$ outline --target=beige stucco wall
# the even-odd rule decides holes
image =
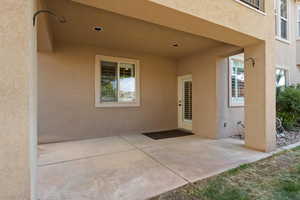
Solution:
[[[299,63],[300,56],[296,56],[296,48],[300,48],[300,42],[296,42],[296,9],[296,5],[294,1],[290,0],[289,8],[290,12],[290,19],[289,42],[284,42],[274,38],[275,42],[275,67],[279,68],[283,68],[288,70],[289,82],[291,84],[300,83],[300,68],[296,66],[297,61]],[[227,98],[220,98],[221,109],[220,114],[220,132],[221,136],[228,136],[238,132],[240,128],[237,128],[236,123],[241,120],[242,122],[244,119],[244,108],[232,108],[228,107],[228,67],[226,60],[222,60],[221,63],[223,72],[220,75],[220,86],[224,89],[220,90],[222,92],[222,96]],[[224,127],[224,123],[227,123],[227,127]],[[224,77],[224,71],[227,75]]]
[[[219,136],[220,138],[224,138],[239,134],[241,134],[242,129],[236,124],[240,121],[244,122],[244,107],[230,107],[229,104],[229,68],[228,64],[229,64],[228,58],[220,58],[217,63],[217,66],[219,69],[217,73],[218,81],[219,92],[220,92],[218,96],[219,112]]]
[[[293,41],[292,39],[290,44],[289,44],[276,40],[276,49],[275,47],[276,53],[276,58],[275,63],[276,63],[275,67],[277,68],[281,68],[289,70],[288,71],[289,80],[289,84],[298,83],[300,82],[300,69],[298,66],[297,68],[296,59],[297,61],[296,52],[296,42],[293,36]]]
[[[187,13],[217,24],[231,28],[242,33],[246,33],[247,35],[251,35],[262,39],[266,39],[265,31],[264,27],[257,28],[258,24],[262,25],[268,23],[267,19],[264,15],[257,12],[243,5],[235,0],[220,0],[216,1],[208,0],[197,1],[191,0],[187,0],[183,1],[179,0],[150,0],[153,2],[178,10],[182,12]],[[271,3],[267,0],[266,1],[266,12],[272,11],[270,10]]]
[[[300,83],[300,68],[296,66],[296,63],[300,63],[300,54],[296,55],[296,48],[300,49],[300,42],[296,42],[296,18],[297,16],[296,11],[297,7],[294,1],[290,0],[289,2],[290,18],[289,42],[288,43],[274,38],[275,42],[275,67],[279,68],[283,68],[288,70],[289,82],[291,84]],[[232,108],[228,107],[228,63],[226,59],[220,61],[222,73],[221,71],[220,76],[220,85],[223,89],[219,91],[222,93],[220,100],[220,118],[220,132],[221,136],[228,136],[237,133],[240,129],[235,125],[239,121],[244,121],[244,108]],[[224,123],[227,123],[227,127],[224,127]]]
[[[151,131],[177,128],[177,75],[193,74],[193,108],[193,131],[197,134],[211,138],[227,137],[237,133],[236,123],[243,120],[243,108],[228,108],[228,62],[226,56],[239,52],[241,48],[230,46],[218,47],[205,53],[201,52],[181,59],[177,61],[166,58],[136,53],[128,53],[91,46],[80,46],[65,43],[56,45],[56,51],[52,53],[39,53],[39,142],[43,143],[59,141],[72,140]],[[94,57],[98,54],[139,59],[141,63],[141,108],[94,108]],[[228,127],[223,127],[226,121]]]
[[[183,58],[178,61],[178,73],[177,71],[178,76],[191,74],[193,78],[193,132],[204,137],[211,138],[219,138],[225,136],[224,130],[221,130],[220,124],[223,123],[224,114],[223,111],[224,101],[220,102],[220,99],[224,100],[226,97],[224,93],[224,82],[219,79],[220,75],[226,76],[226,73],[220,68],[225,67],[221,63],[226,57],[240,51],[239,47],[235,47],[224,45],[224,46],[213,49]]]
[[[269,16],[274,12],[273,5],[273,1],[266,1],[265,10],[267,15],[262,14],[239,3],[235,0],[222,0],[214,1],[208,0],[196,1],[190,0],[186,1],[178,0],[124,0],[106,1],[84,0],[73,0],[73,1],[128,16],[154,23],[178,30],[202,36],[235,45],[246,46],[255,43],[260,39],[264,40],[268,38],[267,29],[270,20]],[[131,6],[133,4],[136,6]]]
[[[131,132],[156,128],[160,129],[176,127],[176,100],[171,93],[176,95],[176,70],[175,63],[169,60],[152,56],[124,53],[88,47],[70,47],[61,47],[53,54],[41,54],[40,67],[40,103],[44,102],[44,107],[40,104],[39,120],[40,136],[41,141],[54,141],[58,138],[73,139],[110,135],[117,131]],[[235,0],[210,1],[190,1],[171,0],[167,1],[155,0],[154,3],[165,5],[157,7],[152,4],[141,9],[148,1],[135,0],[136,6],[122,0],[127,6],[120,6],[121,1],[108,1],[114,5],[106,5],[108,10],[156,23],[198,35],[206,36],[221,41],[246,47],[246,57],[254,55],[257,60],[256,68],[247,68],[249,77],[246,102],[247,108],[246,116],[248,137],[246,139],[247,146],[261,150],[271,150],[274,143],[274,124],[275,120],[274,89],[274,46],[273,42],[274,34],[271,30],[273,26],[273,1],[266,1],[266,16],[260,14],[239,4]],[[32,166],[35,156],[34,149],[35,110],[34,87],[34,42],[32,26],[32,20],[34,1],[3,0],[0,6],[0,33],[1,57],[0,90],[2,99],[0,103],[1,141],[2,150],[0,154],[0,171],[4,172],[0,182],[0,199],[30,199],[30,187],[34,181]],[[95,109],[93,105],[93,75],[94,57],[96,53],[115,54],[138,58],[144,63],[142,74],[142,86],[146,91],[142,94],[142,107],[132,109],[115,109],[107,110]],[[196,125],[195,131],[206,136],[215,137],[217,133],[217,97],[216,68],[214,56],[207,54],[188,58],[179,62],[185,69],[178,74],[191,73],[199,77],[194,85],[195,90],[201,91],[196,97],[199,101],[194,100],[194,107],[198,113],[194,113]],[[246,46],[257,41],[254,37],[267,41],[256,46]],[[116,120],[121,122],[118,127],[112,122]],[[99,120],[104,120],[105,126],[98,124]],[[208,95],[203,97],[205,90]],[[47,125],[43,123],[48,119]],[[105,1],[99,1],[100,5]],[[142,6],[137,2],[143,2]],[[165,7],[175,8],[173,10]]]
[[[36,147],[36,96],[35,84],[36,73],[36,65],[35,30],[32,25],[32,18],[36,5],[34,0],[23,1],[17,0],[2,0],[0,8],[0,89],[0,145],[1,149],[0,154],[0,200],[35,200]]]
[[[247,147],[263,151],[272,151],[275,147],[275,89],[274,85],[275,81],[275,34],[274,1],[265,1],[265,14],[260,13],[241,4],[234,0],[222,0],[214,1],[208,0],[198,1],[186,0],[188,1],[174,0],[127,0],[105,1],[83,0],[73,0],[73,1],[114,12],[146,21],[169,27],[174,29],[191,33],[213,39],[244,48],[246,59],[252,57],[256,62],[255,67],[249,67],[245,70],[248,77],[246,81],[245,122],[246,128],[245,132],[246,136],[245,142]],[[194,125],[196,132],[200,130],[202,124],[201,119],[208,122],[202,126],[205,128],[202,131],[204,136],[208,135],[215,138],[217,131],[213,128],[209,128],[213,123],[216,127],[216,117],[214,111],[217,109],[210,105],[217,102],[213,98],[211,102],[206,101],[211,99],[205,97],[194,103],[194,109],[201,108],[201,102],[207,105],[208,114],[206,119],[199,117],[197,125]],[[198,62],[192,61],[182,61],[183,65],[190,66]],[[216,76],[212,69],[208,69],[207,74]],[[210,65],[209,61],[197,60],[201,63]],[[204,89],[200,84],[196,84],[195,88]],[[198,73],[203,69],[198,69],[193,73]],[[134,8],[129,2],[134,2]],[[211,90],[208,95],[213,95]]]
[[[192,131],[196,134],[209,138],[217,138],[217,107],[216,78],[216,62],[214,56],[205,54],[199,54],[191,57],[185,58],[180,60],[178,64],[178,76],[187,75],[192,75],[193,81],[193,100],[193,124]]]
[[[275,126],[276,116],[275,101],[276,91],[274,86],[275,80],[275,67],[274,38],[266,43],[264,42],[244,48],[245,62],[245,108],[245,143],[246,147],[267,152],[274,150],[276,147],[276,138],[274,133],[276,132]],[[254,65],[246,58],[255,58],[255,63]],[[274,30],[269,27],[270,35],[274,37]]]
[[[256,60],[256,69],[247,68],[248,74],[246,104],[246,118],[245,122],[247,127],[246,132],[246,145],[251,148],[267,151],[271,150],[274,146],[275,108],[275,90],[274,86],[275,78],[275,56],[274,49],[275,45],[274,40],[275,36],[274,29],[274,18],[273,14],[274,10],[273,1],[266,1],[265,9],[266,15],[258,12],[243,5],[234,0],[208,1],[195,2],[174,0],[169,1],[151,0],[127,0],[105,1],[83,0],[73,0],[76,2],[110,11],[149,22],[154,23],[178,30],[206,37],[238,46],[244,48],[247,53],[246,58],[251,57]],[[202,59],[196,58],[192,56],[180,62],[187,66],[187,72],[192,64],[201,63],[204,65],[215,66],[215,70],[210,68],[206,71],[208,76],[203,79],[213,76],[209,81],[216,79],[209,87],[215,86],[215,91],[210,91],[208,96],[215,97],[212,99],[204,97],[194,104],[194,109],[198,110],[205,109],[209,112],[205,120],[202,115],[197,118],[198,123],[194,125],[197,132],[201,131],[204,136],[217,137],[218,129],[209,126],[219,124],[218,117],[218,101],[216,97],[219,89],[216,76],[217,72],[216,63],[212,64],[211,58],[215,58],[215,55],[210,55],[206,52],[206,57]],[[201,120],[209,122],[202,126]],[[200,84],[196,84],[199,89],[204,89]],[[199,74],[198,68],[194,73]],[[207,103],[207,108],[202,107]],[[258,119],[263,120],[258,123]],[[256,88],[260,88],[259,92]],[[259,142],[256,138],[260,138]]]
[[[192,74],[193,78],[193,132],[202,136],[210,138],[218,138],[231,135],[234,129],[231,125],[228,130],[224,129],[224,121],[227,120],[234,124],[237,119],[241,120],[245,117],[242,109],[236,110],[230,109],[224,98],[228,98],[225,87],[228,87],[227,80],[223,76],[228,76],[226,69],[227,65],[226,61],[226,57],[239,53],[239,49],[226,46],[216,48],[179,60],[178,69],[178,75]],[[274,149],[275,139],[274,131],[275,117],[275,75],[274,60],[271,45],[266,47],[264,43],[245,48],[245,58],[252,57],[256,60],[255,67],[247,62],[245,67],[246,73],[246,108],[248,112],[245,112],[246,119],[246,145],[250,148],[265,151],[269,151]],[[266,69],[264,66],[268,66]]]
[[[38,115],[39,119],[39,142],[43,143],[68,140],[73,140],[122,134],[126,134],[177,128],[177,102],[176,98],[177,92],[176,62],[166,58],[156,56],[112,50],[104,49],[92,46],[78,46],[66,44],[58,44],[54,53],[39,53],[38,60],[38,81],[39,101],[38,105],[39,111]],[[131,108],[95,108],[94,103],[94,78],[95,54],[131,58],[140,60],[141,103],[141,107]]]
[[[37,47],[38,51],[52,51],[54,47],[53,46],[54,39],[53,36],[53,31],[49,22],[51,17],[51,14],[50,16],[46,14],[41,14],[36,18],[37,40]],[[37,0],[37,6],[39,10],[44,10],[48,9],[46,5],[44,0]]]

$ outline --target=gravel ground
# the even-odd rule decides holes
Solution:
[[[299,142],[300,142],[300,130],[296,130],[292,131],[286,131],[282,134],[278,134],[280,135],[277,137],[277,146],[280,147],[285,146]]]
[[[281,147],[285,146],[299,142],[300,142],[300,128],[297,128],[297,129],[290,131],[285,131],[282,133],[277,135],[277,147]],[[243,141],[243,137],[240,136],[240,135],[236,135],[231,137],[237,139],[242,139]]]

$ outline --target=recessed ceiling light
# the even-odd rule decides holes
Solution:
[[[95,26],[94,29],[94,31],[99,32],[103,31],[103,28],[99,26]]]
[[[175,42],[171,45],[174,47],[179,47],[179,44]]]

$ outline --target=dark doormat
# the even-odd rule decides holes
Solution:
[[[155,140],[165,139],[170,138],[180,137],[194,135],[193,133],[182,130],[176,129],[177,130],[172,130],[156,132],[147,133],[143,133],[143,135],[147,136]]]

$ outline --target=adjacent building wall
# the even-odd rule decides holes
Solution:
[[[290,16],[289,20],[289,41],[287,42],[276,39],[275,46],[275,55],[276,68],[282,68],[288,70],[288,80],[289,84],[293,84],[300,83],[300,67],[297,66],[298,62],[300,58],[300,53],[298,49],[297,51],[296,32],[297,34],[297,22],[296,24],[297,18],[297,8],[296,4],[294,0],[290,0],[289,5],[290,6],[289,13]],[[295,53],[298,51],[299,53],[299,54]]]
[[[294,40],[292,40],[290,44],[284,43],[285,42],[276,41],[276,49],[275,47],[276,53],[276,68],[282,68],[288,70],[288,82],[289,84],[293,84],[300,83],[300,67],[298,66],[297,65],[296,61],[298,56],[296,56],[296,41]]]
[[[297,38],[296,43],[296,63],[298,68],[300,68],[300,39]]]
[[[297,25],[298,11],[297,12],[299,3],[297,3],[293,2],[293,15],[294,17],[292,22],[293,24],[292,28],[293,34],[293,48],[294,54],[292,55],[296,56],[292,60],[296,62],[294,62],[290,69],[289,80],[290,78],[290,84],[299,84],[300,82],[300,65],[298,65],[298,61],[300,58],[300,50],[298,50],[298,47],[299,39],[297,35],[298,23]]]
[[[277,40],[276,38],[275,43],[275,61],[276,65],[273,67],[279,68],[283,68],[288,70],[288,78],[289,84],[293,84],[300,83],[300,68],[295,64],[300,63],[300,42],[296,42],[296,21],[297,17],[296,10],[296,5],[294,1],[290,0],[290,7],[289,12],[290,10],[290,22],[289,20],[290,25],[289,36],[290,34],[289,42]],[[228,88],[229,90],[228,79],[228,59],[224,59],[220,61],[220,67],[221,73],[219,73],[220,87],[221,96],[219,104],[220,104],[220,137],[227,137],[232,135],[239,134],[241,130],[237,125],[237,121],[244,121],[244,107],[229,107],[228,104],[229,95]],[[296,48],[299,53],[296,55]]]
[[[170,59],[161,57],[142,54],[117,51],[99,48],[92,46],[77,46],[69,44],[57,44],[55,52],[51,53],[38,53],[38,85],[39,97],[38,95],[39,121],[38,127],[39,133],[39,142],[43,143],[109,136],[123,134],[136,133],[177,128],[177,98],[177,89],[176,62]],[[94,99],[94,78],[95,58],[96,54],[112,56],[131,58],[140,60],[141,106],[133,108],[95,108]]]
[[[298,62],[300,64],[300,42],[296,42],[296,22],[297,16],[296,9],[296,5],[294,1],[290,0],[290,14],[290,18],[289,42],[281,41],[277,39],[275,41],[275,61],[276,65],[273,67],[279,68],[283,68],[288,70],[288,80],[289,84],[293,84],[300,83],[300,67],[297,66]],[[226,137],[237,134],[241,131],[240,127],[236,126],[238,121],[244,121],[244,107],[229,107],[228,100],[229,95],[228,88],[228,63],[227,59],[223,59],[220,64],[221,68],[220,79],[221,95],[224,98],[220,98],[220,102],[221,107],[220,112],[220,137]],[[299,53],[299,54],[296,54],[296,48]]]

